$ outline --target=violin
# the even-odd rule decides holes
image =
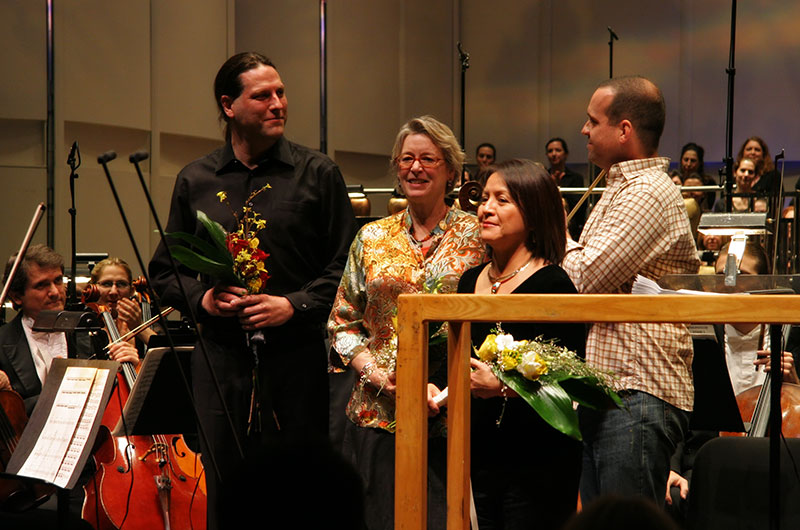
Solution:
[[[25,410],[24,401],[20,395],[12,390],[1,390],[0,395],[0,471],[4,471],[27,423],[28,419]],[[0,479],[0,507],[4,511],[18,512],[27,510],[35,507],[47,500],[55,491],[55,487],[41,484],[31,486],[17,480],[9,479]]]
[[[206,528],[206,495],[200,489],[199,480],[182,471],[176,462],[186,454],[176,449],[175,441],[179,435],[139,435],[114,437],[111,433],[122,417],[122,411],[138,374],[131,362],[123,362],[117,385],[102,419],[102,427],[95,446],[94,456],[98,471],[84,488],[86,496],[81,516],[98,530],[121,528],[124,523],[128,528],[201,529]],[[89,288],[89,293],[85,290],[84,303],[99,311],[111,340],[119,340],[119,332],[108,309],[88,300],[99,295],[98,291]]]

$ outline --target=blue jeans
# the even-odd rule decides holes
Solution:
[[[597,411],[583,407],[579,409],[581,429],[584,441],[583,464],[580,488],[581,499],[584,506],[600,495],[613,494],[625,496],[642,496],[652,499],[659,505],[663,505],[670,466],[670,459],[677,445],[683,438],[688,428],[689,414],[647,393],[632,390],[620,393],[625,408],[611,410]]]

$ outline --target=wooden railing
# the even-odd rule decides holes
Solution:
[[[448,358],[448,377],[447,504],[448,530],[465,530],[469,528],[470,419],[469,410],[470,322],[601,322],[740,323],[757,321],[767,323],[800,323],[800,296],[784,295],[738,295],[714,296],[662,295],[658,296],[624,295],[423,295],[400,295],[398,305],[397,403],[395,525],[398,530],[420,530],[426,527],[427,493],[427,398],[426,387],[428,376],[427,322],[449,321]]]

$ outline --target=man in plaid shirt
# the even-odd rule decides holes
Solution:
[[[629,293],[638,273],[655,281],[667,274],[694,274],[700,265],[681,193],[667,175],[668,159],[658,157],[657,150],[665,119],[665,106],[662,93],[653,83],[643,77],[624,77],[603,82],[594,93],[587,108],[588,118],[581,132],[588,137],[588,157],[591,162],[608,171],[606,188],[587,221],[578,243],[569,240],[563,266],[581,293]],[[643,495],[663,504],[671,454],[686,430],[693,401],[691,365],[693,351],[690,337],[684,324],[592,324],[587,343],[587,360],[597,367],[614,371],[618,376],[626,408],[609,411],[580,410],[581,426],[584,439],[584,459],[580,490],[583,503],[587,503],[600,494]]]

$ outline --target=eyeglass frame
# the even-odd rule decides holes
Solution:
[[[399,156],[395,161],[399,169],[409,170],[414,166],[414,162],[418,162],[422,168],[429,169],[433,169],[439,167],[440,163],[444,161],[444,158],[439,158],[429,157],[426,155],[419,157],[409,154]],[[431,165],[426,164],[422,159],[423,157],[432,158],[435,162]],[[403,159],[405,158],[411,158],[410,164],[408,161],[404,162]]]

